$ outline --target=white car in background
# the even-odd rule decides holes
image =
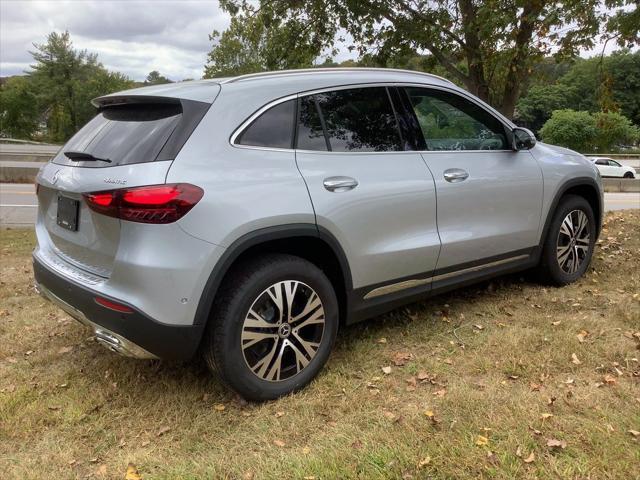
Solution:
[[[589,157],[590,160],[594,162],[602,177],[634,178],[638,178],[634,168],[632,167],[622,165],[618,162],[608,157]]]

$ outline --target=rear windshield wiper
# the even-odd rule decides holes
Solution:
[[[65,151],[64,154],[66,157],[73,161],[100,161],[109,163],[113,162],[109,159],[96,157],[89,153],[76,151]]]

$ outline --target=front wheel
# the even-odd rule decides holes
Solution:
[[[586,272],[591,260],[595,243],[596,227],[594,213],[589,203],[582,197],[574,195],[568,195],[561,200],[553,217],[544,243],[540,267],[540,272],[544,280],[560,286],[574,282]]]
[[[255,258],[236,267],[226,280],[224,288],[216,300],[204,348],[204,356],[210,368],[216,371],[227,384],[247,399],[260,401],[273,399],[298,390],[310,382],[326,363],[334,343],[338,327],[338,304],[332,285],[321,270],[306,260],[291,255],[273,254]]]
[[[635,178],[633,173],[631,172],[625,172],[625,175],[624,173],[623,178],[631,179]]]

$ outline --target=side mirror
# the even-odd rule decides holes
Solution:
[[[513,147],[512,145],[513,150],[526,150],[530,149],[534,147],[536,143],[536,139],[534,134],[529,130],[525,128],[519,127],[515,127],[512,132],[513,134]]]

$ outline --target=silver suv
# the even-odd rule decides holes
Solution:
[[[300,389],[316,376],[329,357],[339,326],[356,322],[421,298],[499,274],[537,267],[545,280],[560,285],[575,281],[587,270],[602,222],[603,198],[600,177],[592,163],[576,152],[543,144],[483,102],[444,79],[416,72],[364,68],[289,71],[147,87],[104,96],[93,101],[99,112],[39,173],[37,180],[39,206],[36,230],[38,246],[33,255],[35,279],[42,294],[94,330],[98,341],[118,353],[141,358],[188,359],[200,353],[226,383],[248,399],[267,400]]]

